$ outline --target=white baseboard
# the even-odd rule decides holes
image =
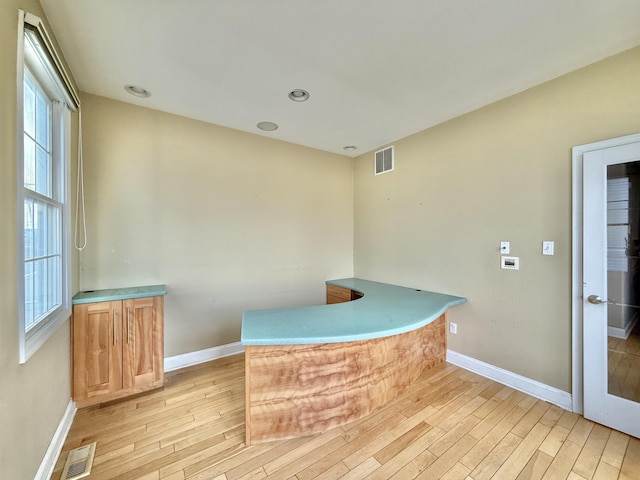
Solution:
[[[42,461],[36,474],[33,480],[49,480],[52,474],[72,424],[77,409],[74,401],[70,400]]]
[[[608,326],[607,329],[607,336],[620,339],[626,340],[628,337],[626,334],[625,329],[620,327],[616,327]]]
[[[636,317],[626,325],[625,328],[607,326],[607,332],[608,336],[620,339],[627,340],[631,332],[636,325],[638,321],[638,317]]]
[[[566,410],[572,411],[572,397],[569,393],[517,374],[447,349],[447,360],[448,362],[525,393],[558,406]]]
[[[217,359],[244,352],[244,348],[239,341],[234,343],[218,346],[202,350],[174,356],[165,358],[164,361],[164,371],[167,372]]]

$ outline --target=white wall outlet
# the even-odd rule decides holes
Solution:
[[[502,269],[506,269],[519,270],[519,257],[515,257],[503,256],[501,258],[501,267]]]
[[[449,324],[449,329],[450,333],[455,334],[457,334],[457,323],[451,322]]]
[[[554,255],[554,241],[543,241],[542,254],[545,255]]]
[[[503,254],[509,254],[510,252],[510,242],[506,241],[502,241],[504,242],[500,242],[500,253]]]

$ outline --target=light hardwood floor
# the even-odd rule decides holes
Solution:
[[[78,411],[52,478],[59,479],[69,450],[97,440],[97,450],[90,480],[115,479],[223,480],[256,479],[306,480],[313,479],[426,479],[431,480],[540,479],[550,480],[615,479],[640,479],[640,440],[593,423],[582,417],[449,364],[430,369],[398,399],[369,417],[311,437],[244,446],[244,356],[238,355],[167,374],[164,389],[131,399]]]

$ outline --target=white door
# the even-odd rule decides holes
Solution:
[[[640,438],[640,316],[640,142],[583,153],[583,299],[582,303],[583,315],[584,417]]]

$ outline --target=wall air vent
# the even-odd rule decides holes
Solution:
[[[388,172],[394,170],[394,146],[390,146],[386,148],[375,152],[374,157],[374,171],[375,175],[377,175]]]

